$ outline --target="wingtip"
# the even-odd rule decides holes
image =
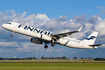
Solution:
[[[82,31],[80,30],[84,27],[82,26],[78,29],[78,31]]]

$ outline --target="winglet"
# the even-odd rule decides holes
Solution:
[[[78,30],[78,32],[82,30],[81,29],[84,27],[82,25]]]

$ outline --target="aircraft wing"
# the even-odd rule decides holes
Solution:
[[[60,39],[58,38],[69,36],[74,33],[81,31],[81,30],[83,27],[84,26],[80,27],[77,31],[75,31],[64,33],[52,35],[50,36],[54,39]]]

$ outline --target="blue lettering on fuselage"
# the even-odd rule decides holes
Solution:
[[[40,30],[35,28],[33,32],[37,31],[35,32],[39,33],[40,31]]]
[[[47,33],[48,32],[43,33],[46,35]]]
[[[44,31],[40,31],[40,34],[44,33],[42,32]]]
[[[23,28],[26,29],[28,27],[26,26]]]
[[[49,31],[48,36],[50,33]]]
[[[30,29],[30,31],[33,31],[34,28],[28,27],[27,30]]]
[[[17,27],[20,28],[22,26],[20,25]]]
[[[42,33],[46,35],[53,35],[53,33],[45,31],[35,28],[26,26],[20,25],[19,24],[18,28],[23,27],[25,29],[23,30],[28,30],[42,34]]]

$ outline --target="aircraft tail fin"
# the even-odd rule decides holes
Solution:
[[[98,34],[98,32],[93,32],[92,34],[87,37],[87,38],[83,40],[83,43],[87,43],[89,45],[93,45],[94,44]]]

